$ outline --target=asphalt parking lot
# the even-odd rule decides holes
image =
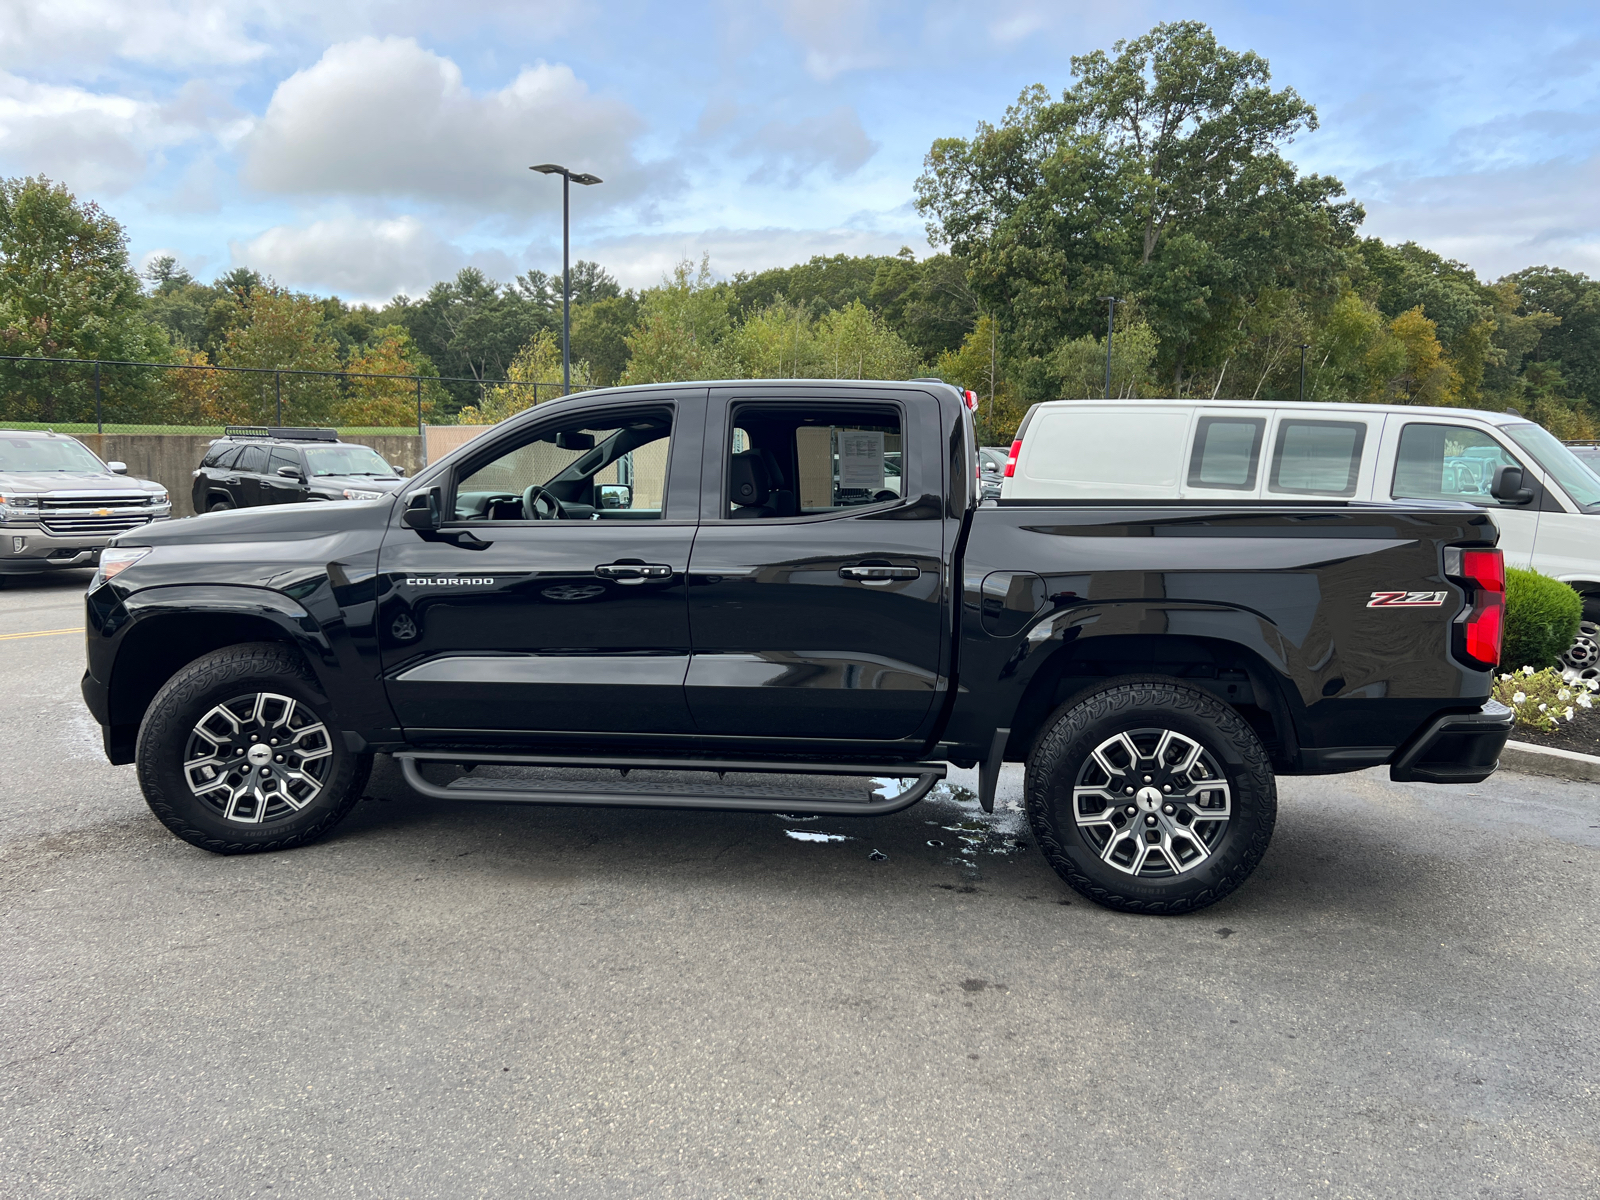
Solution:
[[[143,806],[131,767],[109,767],[76,690],[83,655],[80,628],[83,575],[0,589],[0,1194],[19,1197],[910,1196],[946,1197],[1585,1196],[1600,1194],[1600,788],[1505,773],[1469,789],[1391,784],[1383,772],[1283,782],[1279,829],[1264,865],[1236,896],[1189,918],[1130,918],[1086,904],[1050,873],[1013,810],[986,820],[959,790],[887,819],[786,821],[772,816],[453,805],[415,797],[382,760],[365,803],[323,844],[279,855],[218,859],[170,837]],[[1003,781],[1002,809],[1020,797],[1018,768]]]

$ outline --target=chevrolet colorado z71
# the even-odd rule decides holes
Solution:
[[[178,837],[220,854],[295,847],[326,833],[358,800],[374,753],[393,754],[411,784],[426,795],[469,800],[878,815],[915,804],[953,763],[980,767],[980,801],[990,808],[1002,762],[1026,761],[1026,812],[1048,861],[1071,887],[1114,909],[1172,913],[1203,907],[1238,887],[1263,856],[1276,818],[1275,774],[1335,773],[1388,764],[1395,780],[1475,783],[1493,772],[1513,715],[1490,699],[1505,594],[1496,527],[1481,509],[1451,504],[1380,505],[1282,498],[1282,503],[979,501],[974,425],[960,392],[938,383],[798,382],[691,383],[596,391],[538,405],[422,470],[399,494],[374,501],[228,512],[146,527],[117,539],[88,594],[86,697],[112,763],[134,763],[151,809]],[[628,779],[630,770],[793,773],[878,778],[878,791],[814,792]],[[468,774],[484,764],[587,768],[587,780],[499,771]],[[593,783],[596,766],[620,771],[616,783]]]

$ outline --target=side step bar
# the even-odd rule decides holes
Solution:
[[[408,785],[425,796],[448,800],[579,806],[654,807],[845,816],[879,816],[901,811],[923,799],[948,772],[945,763],[921,762],[886,764],[798,762],[622,757],[578,757],[411,750],[394,754]],[[645,770],[840,776],[915,780],[908,788],[876,799],[853,801],[828,793],[718,784],[693,789],[679,784],[625,783],[628,771]],[[621,771],[624,779],[617,784],[561,783],[539,786],[515,779],[457,779],[441,786],[422,777],[420,766],[423,762]]]

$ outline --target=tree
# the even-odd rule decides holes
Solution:
[[[687,259],[677,264],[660,286],[644,292],[639,323],[627,338],[630,360],[620,382],[629,384],[726,377],[730,364],[721,344],[732,326],[729,309],[733,298],[729,286],[717,283],[711,276],[708,256],[703,257],[698,269]]]
[[[1419,305],[1394,318],[1389,327],[1390,332],[1404,348],[1405,360],[1403,373],[1391,385],[1401,402],[1434,405],[1452,405],[1459,396],[1460,379],[1446,358],[1436,334],[1437,324],[1425,316],[1423,306]]]
[[[161,362],[170,351],[162,330],[142,319],[143,299],[138,278],[128,264],[125,233],[119,223],[93,203],[80,203],[66,187],[43,177],[0,179],[0,355]],[[94,414],[93,369],[0,362],[0,395],[12,420],[93,420]],[[101,372],[104,412],[125,417],[136,412],[153,383],[153,372],[145,369],[107,368]]]
[[[518,353],[513,360],[507,378],[511,382],[486,388],[478,404],[463,407],[456,418],[460,424],[494,424],[545,400],[553,399],[561,394],[562,358],[560,338],[552,331],[540,331]],[[574,391],[586,390],[593,385],[588,363],[574,360],[570,365]]]
[[[337,345],[326,325],[320,304],[310,297],[292,294],[270,285],[254,286],[240,306],[240,318],[229,330],[216,364],[225,367],[268,369],[274,373],[223,373],[213,401],[210,420],[227,424],[276,424],[280,400],[283,424],[333,425],[338,417],[339,399],[337,380],[333,375],[277,374],[291,371],[338,372],[340,368]]]
[[[393,324],[374,331],[371,341],[355,348],[345,364],[350,374],[343,400],[339,406],[341,426],[410,427],[433,418],[442,398],[437,369],[417,348],[404,328]],[[407,375],[426,376],[423,380],[372,377]]]
[[[586,302],[573,310],[571,337],[572,358],[586,360],[590,365],[595,386],[609,387],[615,385],[626,371],[629,361],[628,334],[640,319],[641,303],[637,295],[631,291]]]
[[[1071,60],[1076,83],[1056,101],[1039,85],[1024,92],[999,127],[981,123],[973,139],[936,140],[918,184],[918,208],[930,218],[929,234],[968,263],[971,286],[986,309],[1000,315],[1026,391],[1047,396],[1055,383],[1045,361],[1062,338],[1091,333],[1105,295],[1135,300],[1157,336],[1176,392],[1191,366],[1223,361],[1233,351],[1241,307],[1274,286],[1334,298],[1360,212],[1335,178],[1300,176],[1279,150],[1297,134],[1316,127],[1316,111],[1291,89],[1270,90],[1268,64],[1257,55],[1221,48],[1205,25],[1188,21],[1158,26],[1141,38]]]
[[[1500,282],[1514,285],[1519,295],[1515,315],[1525,318],[1544,317],[1540,338],[1520,353],[1515,364],[1521,368],[1524,358],[1543,363],[1557,363],[1573,393],[1583,398],[1600,416],[1600,282],[1584,275],[1545,265],[1523,269]]]
[[[998,325],[991,317],[983,316],[956,349],[939,353],[934,372],[945,380],[974,392],[979,398],[976,419],[978,438],[982,445],[1009,444],[1026,410],[1005,372],[1005,363],[998,353]]]

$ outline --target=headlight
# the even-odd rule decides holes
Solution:
[[[346,500],[375,500],[383,497],[386,493],[379,491],[375,491],[351,489],[344,489],[343,495]]]
[[[37,495],[24,495],[10,494],[0,496],[0,523],[10,518],[34,521],[38,519],[40,503]]]
[[[166,490],[158,493],[146,494],[146,502],[153,507],[170,507],[170,498]]]
[[[151,552],[151,547],[111,547],[101,552],[97,573],[91,584],[91,590],[110,580]]]

